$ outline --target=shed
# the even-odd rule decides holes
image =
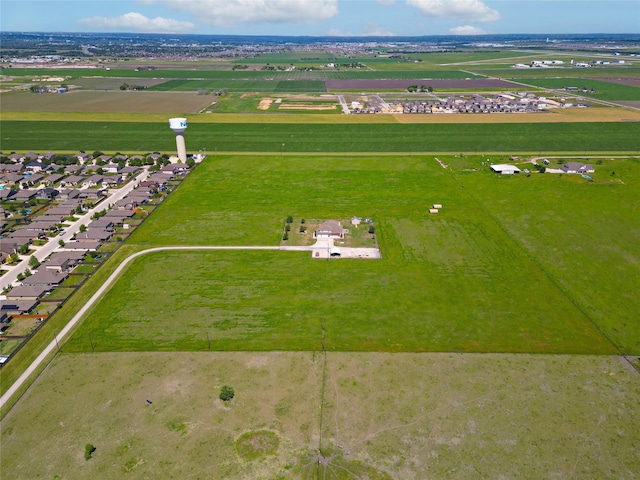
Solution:
[[[492,166],[490,167],[493,172],[505,175],[510,175],[520,173],[521,171],[519,168],[513,165],[505,164],[498,164],[494,165],[490,165]]]

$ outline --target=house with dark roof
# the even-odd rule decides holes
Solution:
[[[8,300],[1,303],[0,308],[0,314],[17,315],[22,314],[26,314],[32,311],[38,304],[38,300],[14,300],[12,301]]]

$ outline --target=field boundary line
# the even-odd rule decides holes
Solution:
[[[518,245],[530,261],[532,261],[549,280],[574,306],[592,325],[615,350],[618,356],[625,356],[621,349],[604,331],[598,324],[569,292],[566,288],[564,288],[546,268],[542,264],[535,255],[522,245],[504,225],[504,224],[487,209],[483,203],[478,200],[467,190],[465,190],[467,194],[501,230],[511,241]],[[455,182],[459,182],[454,172],[450,170]]]
[[[54,351],[58,351],[64,339],[92,307],[109,289],[129,264],[138,257],[151,253],[166,251],[221,251],[256,250],[260,251],[269,250],[290,250],[286,247],[274,246],[164,246],[162,247],[154,247],[133,253],[124,259],[90,298],[42,351],[0,398],[0,410],[8,403],[14,395],[40,367]]]

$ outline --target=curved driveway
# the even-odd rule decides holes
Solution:
[[[312,251],[312,257],[321,258],[330,258],[330,250],[333,245],[333,239],[318,239],[314,245],[308,246],[170,246],[149,248],[135,253],[123,260],[107,279],[83,306],[45,348],[5,393],[0,398],[0,408],[2,408],[17,391],[56,348],[64,338],[84,316],[87,312],[111,286],[122,272],[132,261],[141,256],[150,253],[162,251],[215,250],[274,250],[297,251]],[[345,255],[346,257],[373,258],[380,258],[379,250],[370,248],[346,248],[342,251],[353,251],[353,255]]]
[[[257,246],[171,246],[152,248],[138,252],[126,258],[114,271],[80,310],[74,316],[60,332],[54,338],[5,393],[0,398],[0,408],[2,408],[16,392],[36,370],[54,350],[61,341],[82,318],[85,314],[111,286],[120,274],[127,266],[133,260],[145,254],[159,251],[182,250],[287,250],[287,247]]]

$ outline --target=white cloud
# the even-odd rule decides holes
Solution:
[[[407,0],[407,5],[417,8],[424,16],[431,17],[456,19],[464,21],[477,22],[492,22],[498,20],[500,16],[499,12],[489,7],[481,0]]]
[[[454,27],[450,29],[450,33],[456,35],[481,35],[487,32],[482,29],[474,26],[468,25]]]
[[[394,36],[395,34],[383,27],[377,24],[369,23],[364,26],[363,35],[368,36]]]
[[[297,24],[314,22],[331,18],[338,14],[338,0],[138,0],[145,4],[161,4],[171,9],[189,12],[196,19],[204,23],[216,26],[227,26],[242,23],[292,23]]]
[[[180,21],[162,17],[150,18],[136,12],[130,12],[118,17],[102,17],[98,16],[81,19],[79,23],[98,30],[105,31],[129,32],[152,33],[187,33],[194,28],[194,24],[190,22]]]

